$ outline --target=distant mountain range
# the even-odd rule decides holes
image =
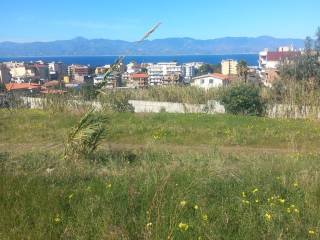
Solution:
[[[229,37],[206,40],[198,40],[190,38],[172,38],[152,40],[147,40],[140,44],[132,42],[118,40],[98,39],[88,39],[80,37],[70,40],[63,40],[48,42],[16,43],[12,42],[4,42],[0,43],[0,57],[39,56],[91,56],[114,55],[138,55],[142,56],[147,55],[151,56],[162,55],[201,55],[226,54],[257,53],[265,48],[274,49],[280,46],[288,45],[292,45],[296,48],[303,48],[304,44],[304,40],[300,39],[283,39],[266,36],[256,37],[257,38],[247,37]]]

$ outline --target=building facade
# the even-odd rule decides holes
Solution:
[[[206,89],[215,88],[226,86],[229,82],[228,77],[224,75],[216,73],[212,74],[209,74],[193,78],[192,81],[191,86],[193,86]]]
[[[71,64],[73,65],[68,66],[68,76],[71,78],[69,79],[79,83],[83,83],[85,82],[85,78],[89,75],[89,68],[90,67],[81,65],[77,65]]]
[[[183,75],[183,67],[175,62],[170,62],[168,63],[163,63],[151,64],[147,67],[149,79],[148,83],[150,86],[163,85],[177,84],[181,79]]]
[[[129,78],[127,83],[127,87],[132,88],[146,88],[148,85],[148,74],[146,73],[133,73],[129,75]]]
[[[238,64],[239,63],[235,60],[229,59],[228,60],[224,60],[221,62],[221,66],[222,74],[225,75],[237,75],[238,73],[238,68],[237,70]]]
[[[278,67],[282,64],[289,64],[294,61],[297,57],[301,56],[301,52],[299,51],[295,51],[292,46],[288,47],[280,47],[275,51],[270,51],[267,49],[264,50],[259,53],[259,74],[261,78],[263,83],[267,86],[271,86],[273,81],[277,79],[278,75],[278,70],[277,72]]]
[[[0,64],[0,83],[7,84],[5,83],[10,83],[11,81],[11,77],[12,77],[10,73],[10,71],[5,64]]]

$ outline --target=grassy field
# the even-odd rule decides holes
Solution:
[[[75,163],[64,161],[62,155],[66,133],[81,116],[74,114],[52,114],[41,111],[25,110],[11,113],[0,111],[0,239],[274,239],[320,239],[320,155],[316,149],[320,142],[320,123],[316,121],[298,120],[274,120],[262,118],[221,115],[200,115],[152,114],[142,115],[123,113],[109,115],[108,136],[97,152],[89,159]]]
[[[225,115],[187,114],[146,114],[114,113],[109,116],[107,143],[138,145],[144,146],[149,145],[167,145],[188,146],[191,148],[199,146],[206,146],[211,149],[214,147],[225,146],[234,146],[251,147],[261,149],[273,148],[277,149],[316,151],[320,143],[320,122],[312,120],[303,120],[273,119],[252,117]],[[41,111],[20,110],[22,111],[12,113],[5,111],[0,112],[0,128],[2,140],[2,145],[12,146],[21,144],[26,145],[38,145],[42,146],[63,143],[68,129],[80,119],[81,115],[61,113],[59,114],[51,114]]]

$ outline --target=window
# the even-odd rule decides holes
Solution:
[[[213,84],[213,79],[210,79],[209,82],[209,84]]]
[[[200,84],[204,84],[204,80],[202,79],[200,82]]]

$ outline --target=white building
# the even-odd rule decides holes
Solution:
[[[23,62],[5,62],[4,65],[9,69],[11,77],[12,77],[11,81],[16,82],[23,82],[27,81],[27,83],[30,79],[34,79],[36,76],[35,68],[33,67],[28,66]]]
[[[139,72],[141,69],[140,65],[134,62],[129,62],[131,63],[127,64],[127,73],[128,73],[130,74]]]
[[[10,71],[6,66],[6,65],[0,63],[0,83],[9,83],[11,80],[11,76]]]
[[[98,75],[93,78],[94,85],[96,85],[101,84],[104,80],[104,75],[102,74],[103,75]]]
[[[206,89],[222,87],[222,86],[226,86],[229,83],[228,78],[227,76],[221,74],[215,73],[213,74],[209,74],[193,78],[192,81],[191,86],[194,86]]]
[[[195,71],[196,69],[193,63],[188,63],[183,65],[183,70],[184,72],[183,73],[186,84],[187,82],[188,84],[195,75]]]
[[[175,62],[170,62],[168,63],[164,63],[150,64],[147,69],[148,71],[149,81],[149,85],[153,86],[156,85],[164,85],[169,84],[176,83],[183,74],[183,67]]]
[[[196,69],[198,69],[205,64],[202,62],[191,62],[186,64],[189,66],[192,66]]]
[[[262,69],[276,69],[281,63],[288,62],[292,61],[295,58],[301,55],[301,51],[294,51],[293,47],[291,46],[289,47],[280,47],[279,46],[278,51],[270,51],[267,49],[264,50],[259,53],[259,68]]]

